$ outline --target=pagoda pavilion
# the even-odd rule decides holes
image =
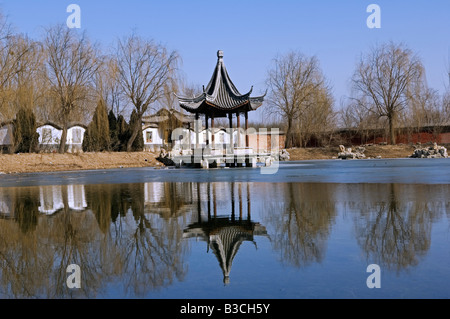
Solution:
[[[251,97],[253,86],[248,93],[241,94],[234,85],[229,76],[223,61],[223,51],[219,50],[217,53],[218,60],[212,76],[206,88],[203,85],[203,92],[197,96],[192,97],[192,98],[177,96],[181,108],[195,115],[196,123],[203,115],[205,119],[205,128],[207,132],[210,131],[214,132],[214,120],[216,118],[224,118],[228,117],[229,122],[230,142],[231,149],[233,149],[234,142],[233,139],[233,116],[236,116],[237,128],[240,129],[240,116],[244,114],[245,122],[245,147],[249,148],[249,141],[247,133],[248,127],[248,112],[253,111],[262,105],[265,95],[255,97]],[[206,137],[206,147],[215,149],[214,133],[212,133],[211,140],[208,133]],[[196,129],[196,148],[199,147],[198,129]],[[237,136],[237,146],[241,146],[239,130]]]

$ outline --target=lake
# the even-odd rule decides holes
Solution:
[[[108,170],[0,175],[0,298],[146,298],[159,299],[234,298],[310,299],[333,298],[450,298],[450,159],[376,159],[370,160],[335,160],[282,162],[272,174],[262,174],[261,168],[177,169],[133,168]],[[69,265],[77,265],[79,277],[72,276]],[[80,288],[70,287],[70,282],[79,284]],[[368,265],[376,265],[378,270],[373,271]],[[379,287],[369,288],[375,282]]]

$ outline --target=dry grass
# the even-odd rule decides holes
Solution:
[[[155,159],[158,154],[151,152],[94,152],[93,153],[63,154],[56,153],[22,154],[0,154],[0,172],[7,173],[42,172],[55,171],[105,169],[125,167],[156,167],[162,165]]]
[[[0,173],[8,173],[42,172],[55,171],[80,170],[105,169],[125,167],[159,167],[164,165],[155,159],[160,154],[155,152],[95,152],[93,153],[66,154],[50,153],[28,154],[0,154]],[[377,145],[365,146],[366,150],[364,154],[368,157],[375,158],[380,155],[383,158],[405,158],[413,153],[414,146],[410,145],[398,144],[400,145]],[[324,147],[322,148],[296,148],[288,149],[291,161],[298,160],[331,159],[336,157],[339,151],[339,147]],[[346,148],[355,146],[344,145]],[[449,148],[446,144],[445,147]]]

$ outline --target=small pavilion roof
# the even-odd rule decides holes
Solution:
[[[145,116],[143,116],[142,121],[145,124],[158,124],[165,121],[168,121],[170,118],[172,116],[182,123],[189,123],[193,121],[194,120],[193,116],[188,114],[184,114],[174,109],[168,109],[162,108],[155,113],[151,115]]]
[[[226,215],[221,217],[215,217],[209,220],[196,223],[190,225],[184,230],[183,238],[198,237],[206,241],[216,257],[223,272],[223,279],[225,284],[229,283],[232,263],[238,251],[241,244],[245,241],[252,241],[255,245],[254,236],[267,236],[267,232],[264,226],[248,220],[238,220],[230,219]]]
[[[218,58],[216,66],[212,76],[206,88],[203,86],[203,93],[191,98],[183,97],[177,95],[178,100],[181,107],[189,112],[194,113],[210,114],[216,117],[223,117],[230,113],[245,112],[255,110],[262,105],[265,95],[254,97],[250,97],[253,87],[246,94],[241,94],[234,85],[229,76],[223,61],[223,53],[220,49],[217,53]]]

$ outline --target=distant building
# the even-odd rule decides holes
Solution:
[[[62,133],[62,128],[57,125],[53,123],[46,123],[42,125],[39,125],[36,131],[39,135],[39,150],[49,152],[58,150],[60,144]],[[82,151],[82,146],[84,135],[86,128],[84,125],[79,124],[75,124],[70,126],[67,131],[66,144],[67,152],[73,152]]]
[[[12,121],[1,123],[0,124],[0,151],[3,152],[10,152],[12,147],[13,147],[13,141],[14,139],[13,134],[13,130],[14,126]]]
[[[176,143],[180,144],[179,136],[173,139],[172,137],[174,130],[179,128],[188,132],[194,120],[194,116],[187,115],[173,109],[167,109],[163,108],[151,115],[143,117],[142,122],[143,128],[144,150],[149,151],[157,151],[162,148],[166,148],[171,149]]]
[[[68,148],[68,152],[78,152],[82,151],[82,146],[84,135],[85,132],[87,128],[82,125],[78,124],[72,126],[68,128],[66,143],[66,145]]]
[[[256,132],[252,134],[248,134],[249,143],[249,147],[253,149],[254,151],[259,152],[269,152],[272,150],[280,149],[284,149],[285,143],[285,133],[281,131],[272,131],[270,128],[265,130],[256,131]]]
[[[45,123],[45,124],[38,126],[37,130],[36,130],[39,135],[39,140],[38,138],[39,145],[39,149],[43,151],[48,151],[57,150],[60,143],[62,131],[60,127],[55,124],[51,123]]]

